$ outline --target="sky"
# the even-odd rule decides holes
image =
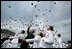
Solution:
[[[59,34],[60,33],[62,36],[62,38],[64,41],[71,40],[71,1],[38,1],[40,2],[36,1],[1,1],[1,28],[5,29],[9,29],[16,33],[22,32],[20,31],[24,29],[26,31],[28,26],[32,25],[32,29],[35,29],[37,31],[34,33],[37,33],[38,28],[40,28],[46,30],[46,26],[49,25],[50,25],[54,26],[54,30],[57,30]]]

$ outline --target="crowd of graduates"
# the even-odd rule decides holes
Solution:
[[[55,32],[53,26],[50,26],[50,25],[46,27],[46,33],[43,33],[39,27],[38,30],[38,31],[36,35],[33,34],[37,31],[33,29],[29,29],[33,26],[32,25],[28,27],[27,31],[27,35],[25,35],[25,30],[22,30],[21,33],[16,33],[15,36],[9,36],[6,38],[2,38],[1,41],[1,48],[66,48],[65,42],[64,44],[61,38],[61,34],[57,33],[58,34],[55,33],[56,31]]]

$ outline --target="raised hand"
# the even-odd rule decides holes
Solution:
[[[31,25],[30,25],[29,28],[33,26]]]

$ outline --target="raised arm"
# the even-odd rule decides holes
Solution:
[[[36,40],[34,39],[26,39],[26,42],[34,42]]]
[[[31,28],[32,26],[33,25],[29,26],[27,30],[27,34],[29,35],[30,26]]]
[[[33,42],[34,42],[35,39],[20,39],[23,41],[28,43]]]

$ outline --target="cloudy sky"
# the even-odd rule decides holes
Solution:
[[[38,1],[40,2],[36,1],[1,1],[1,28],[4,28],[9,29],[15,32],[15,33],[19,33],[20,31],[24,29],[25,30],[27,30],[27,28],[29,25],[33,25],[33,28],[36,29],[40,27],[40,28],[45,29],[46,29],[47,24],[48,25],[51,25],[55,27],[53,28],[59,32],[57,33],[61,33],[62,37],[62,38],[64,41],[71,40],[71,1]]]

